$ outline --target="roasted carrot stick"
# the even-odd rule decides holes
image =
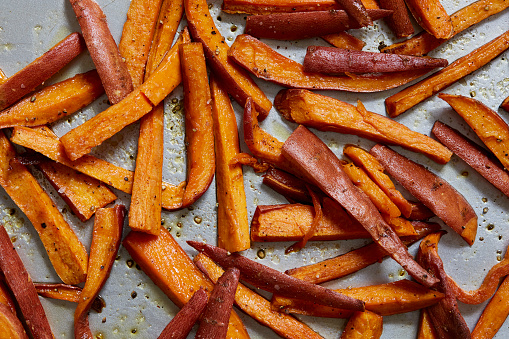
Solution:
[[[410,11],[420,26],[425,30],[437,38],[442,39],[447,39],[453,36],[454,32],[454,28],[451,19],[444,8],[438,0],[426,1],[428,0],[407,0],[405,1]]]
[[[271,13],[278,13],[295,12],[342,9],[340,5],[334,0],[283,0],[285,1],[277,0],[224,0],[222,6],[222,10],[228,13],[266,14]],[[362,2],[367,9],[375,9],[379,8],[377,2],[372,0],[363,0]]]
[[[394,11],[390,16],[389,16],[384,19],[385,23],[386,23],[397,38],[402,38],[411,36],[415,32],[404,0],[380,0],[379,2],[381,8]]]
[[[340,339],[358,339],[367,338],[378,339],[381,337],[383,328],[383,321],[382,316],[370,311],[366,311],[364,312],[356,312],[351,316],[342,333]]]
[[[16,316],[16,314],[12,312],[8,306],[0,303],[0,338],[19,339],[28,339],[28,338],[21,322]]]
[[[116,104],[129,94],[133,89],[131,77],[125,63],[120,54],[116,43],[111,34],[106,21],[106,17],[98,4],[93,0],[69,0],[75,13],[82,31],[84,39],[102,82],[108,98],[111,104]]]
[[[72,33],[48,51],[24,68],[12,76],[7,79],[4,83],[0,85],[0,110],[3,110],[27,94],[31,92],[39,85],[56,73],[84,50],[85,46],[83,39],[79,33]]]
[[[321,36],[321,38],[333,46],[339,48],[344,48],[354,50],[362,50],[365,45],[365,42],[345,32],[340,32],[336,34],[330,34]]]

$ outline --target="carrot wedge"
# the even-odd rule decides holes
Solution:
[[[0,270],[5,277],[6,282],[13,294],[24,318],[28,328],[35,339],[52,339],[54,338],[47,318],[32,281],[13,245],[9,236],[4,227],[0,225]]]
[[[225,250],[214,246],[194,241],[187,241],[187,243],[198,251],[205,254],[218,264],[224,268],[237,267],[240,271],[243,280],[267,291],[290,297],[304,298],[323,305],[333,306],[353,310],[363,311],[364,307],[363,303],[353,298],[344,297],[344,295],[335,293],[326,288],[316,285],[291,277],[273,269],[242,256],[238,252],[231,254]]]
[[[385,146],[378,144],[373,147],[370,152],[382,165],[387,172],[393,177],[414,196],[422,202],[450,227],[457,233],[471,246],[474,242],[477,230],[477,215],[466,199],[447,182],[434,174],[422,166],[404,157]]]
[[[403,113],[414,106],[444,89],[456,81],[480,68],[509,48],[509,30],[498,37],[468,54],[458,59],[446,67],[423,80],[389,97],[385,101],[386,111],[390,117],[395,117]]]
[[[237,306],[261,324],[270,328],[275,332],[282,337],[290,339],[300,339],[302,338],[315,339],[322,338],[305,324],[290,315],[277,312],[271,309],[270,302],[244,285],[239,282],[235,296],[235,302]],[[208,257],[200,252],[194,259],[195,264],[215,283],[223,273],[223,269],[218,266]]]
[[[283,154],[294,166],[295,170],[307,179],[315,184],[331,197],[343,206],[353,217],[359,221],[377,243],[383,248],[415,279],[426,286],[432,286],[437,283],[436,279],[429,276],[425,270],[413,260],[407,249],[396,234],[383,219],[369,199],[357,189],[342,170],[340,161],[332,151],[316,136],[304,127],[300,125],[286,141],[283,147]]]
[[[383,321],[382,316],[370,311],[364,312],[355,312],[349,320],[345,327],[340,339],[356,339],[367,338],[378,339],[381,337],[383,328]]]
[[[439,1],[437,0],[428,1],[424,0],[407,0],[405,1],[410,11],[420,26],[425,30],[437,38],[442,39],[448,39],[454,35],[454,28],[451,19]]]
[[[79,33],[72,33],[48,51],[17,73],[5,80],[0,86],[0,110],[3,110],[27,94],[31,92],[39,85],[51,77],[78,55],[85,50],[85,45],[83,39]]]
[[[229,57],[257,77],[286,87],[310,89],[316,90],[321,89],[339,90],[353,92],[375,92],[389,89],[403,85],[427,73],[429,70],[417,70],[406,72],[395,72],[390,74],[378,74],[329,76],[311,73],[312,74],[304,73],[302,65],[278,53],[274,50],[264,43],[249,35],[244,34],[238,36],[228,52]]]
[[[142,269],[150,278],[178,307],[182,307],[191,298],[194,293],[202,287],[207,291],[212,291],[213,285],[195,265],[186,253],[174,239],[166,229],[161,228],[160,234],[156,236],[140,232],[131,232],[124,238],[123,245],[128,251],[131,256]],[[229,325],[227,338],[235,339],[250,338],[239,316],[234,312],[232,312]]]

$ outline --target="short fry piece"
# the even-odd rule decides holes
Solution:
[[[74,285],[60,284],[49,284],[33,283],[36,289],[39,296],[55,299],[78,303],[80,299],[82,288]]]
[[[29,339],[20,321],[16,316],[15,312],[13,313],[10,308],[6,305],[0,303],[0,338],[19,339]]]
[[[454,30],[451,19],[441,4],[439,0],[404,0],[410,11],[420,26],[425,30],[437,38],[442,39],[447,39],[453,36]]]
[[[340,339],[360,339],[367,338],[378,339],[381,337],[383,328],[383,321],[382,316],[370,311],[366,311],[364,312],[355,312],[349,320],[345,327]]]
[[[320,37],[324,40],[335,47],[348,49],[355,50],[362,50],[365,45],[365,42],[345,32],[340,32],[336,34],[329,34]]]

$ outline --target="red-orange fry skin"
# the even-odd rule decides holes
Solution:
[[[385,23],[386,23],[397,38],[401,38],[408,37],[414,34],[414,29],[404,0],[379,0],[380,7],[384,9],[392,10],[394,12],[392,14],[384,19]]]

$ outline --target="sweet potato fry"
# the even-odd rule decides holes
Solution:
[[[415,279],[426,286],[432,286],[437,282],[435,278],[429,276],[425,270],[415,262],[397,235],[383,219],[369,199],[357,188],[353,184],[342,170],[340,161],[332,151],[316,136],[304,127],[300,125],[286,141],[283,146],[283,156],[293,164],[295,169],[308,180],[314,183],[326,193],[343,206],[370,234],[373,239],[383,248]]]
[[[116,43],[112,36],[106,21],[106,17],[98,4],[93,0],[69,0],[75,13],[83,34],[84,39],[105,90],[107,96],[111,104],[117,104],[133,90],[132,80],[126,65],[121,56]]]
[[[124,221],[125,209],[124,205],[116,205],[112,208],[102,208],[98,209],[95,216],[92,240],[90,248],[90,258],[88,264],[88,272],[84,287],[80,294],[80,298],[74,314],[74,332],[76,338],[93,338],[89,325],[88,318],[88,312],[99,293],[109,276],[120,246]]]
[[[14,301],[12,297],[12,294],[10,290],[4,282],[3,277],[0,280],[0,304],[4,304],[5,305],[10,309],[13,314],[16,314],[16,306]]]
[[[4,227],[0,225],[0,270],[5,277],[5,281],[12,292],[20,309],[26,324],[34,339],[43,338],[52,339],[54,338],[43,308],[31,279],[16,251],[12,244],[9,236]],[[12,314],[9,308],[8,312]]]
[[[344,48],[354,50],[362,50],[365,45],[365,42],[345,32],[340,32],[336,34],[329,34],[320,37],[324,40],[335,47],[340,48]]]
[[[285,40],[298,40],[343,32],[349,29],[355,29],[363,27],[343,10],[320,10],[322,11],[279,13],[248,16],[246,20],[245,33],[258,38]],[[391,11],[379,9],[371,9],[366,12],[374,21],[392,14]]]
[[[311,300],[322,305],[334,306],[352,310],[363,311],[364,307],[363,303],[353,298],[348,298],[323,287],[306,282],[289,276],[266,266],[258,263],[243,256],[238,253],[231,254],[225,250],[214,246],[194,241],[187,241],[188,244],[208,256],[219,265],[226,269],[232,267],[237,267],[240,271],[241,276],[244,281],[248,282],[257,287],[281,295],[289,297],[303,298],[307,300]]]
[[[480,68],[509,48],[509,30],[505,33],[461,58],[455,61],[448,66],[425,79],[389,97],[385,100],[386,110],[390,117],[396,117],[421,102],[444,89],[456,81]]]
[[[213,285],[193,263],[186,253],[178,244],[166,229],[162,228],[160,234],[155,236],[140,232],[131,232],[124,238],[123,245],[128,251],[132,258],[139,264],[142,269],[150,278],[178,307],[182,307],[192,296],[201,287],[208,291],[212,291]],[[235,339],[250,338],[242,322],[236,313],[232,312],[227,338]]]
[[[0,110],[3,110],[27,94],[31,92],[39,85],[51,77],[78,55],[85,49],[85,45],[83,39],[79,33],[72,33],[30,64],[12,76],[8,78],[5,82],[0,85]]]
[[[331,47],[317,46],[308,46],[303,65],[305,72],[329,74],[337,74],[349,72],[358,73],[391,72],[407,71],[424,68],[446,67],[449,62],[445,59],[417,57],[394,54],[360,51],[351,50]]]
[[[244,188],[242,166],[238,164],[232,165],[231,160],[240,153],[239,139],[235,114],[227,93],[212,76],[211,82],[212,106],[212,112],[216,161],[215,167],[216,173],[217,219],[218,246],[232,252],[242,251],[250,247],[249,228],[246,199]]]
[[[285,1],[277,0],[224,0],[222,6],[222,11],[229,13],[265,14],[272,13],[300,12],[307,11],[329,10],[342,9],[340,5],[334,0],[283,0]],[[367,9],[375,9],[379,8],[377,2],[372,0],[363,0],[362,2]]]
[[[386,18],[384,20],[394,34],[398,38],[403,38],[408,37],[414,34],[414,29],[404,0],[380,0],[379,3],[381,8],[394,11],[393,13]]]
[[[86,73],[79,74],[71,78],[44,88],[23,99],[0,113],[0,128],[12,127],[17,125],[26,126],[37,126],[53,122],[73,113],[86,106],[103,94],[104,90],[96,71],[93,70]]]
[[[426,220],[436,215],[427,207],[422,203],[420,202],[409,201],[409,202],[411,206],[412,207],[410,216],[407,218],[410,220]]]
[[[181,309],[170,322],[159,336],[158,339],[185,339],[200,316],[207,305],[208,296],[204,289],[202,288],[196,291],[190,299]]]
[[[388,253],[375,243],[372,243],[362,247],[333,258],[327,259],[321,262],[288,270],[284,272],[299,279],[308,281],[312,283],[320,283],[343,277],[382,260]],[[430,233],[439,231],[441,226],[435,223],[411,222],[417,234],[414,236],[409,236],[402,238],[404,244],[408,246],[421,239]]]
[[[29,339],[20,321],[16,316],[16,314],[12,312],[8,306],[0,303],[0,338],[19,339]]]
[[[244,107],[248,98],[251,97],[260,115],[259,119],[262,120],[267,116],[273,104],[268,99],[263,92],[249,76],[246,72],[228,59],[229,48],[216,26],[209,11],[206,0],[184,0],[184,2],[189,28],[194,40],[202,43],[207,60],[209,65],[230,95],[232,95],[239,104]]]
[[[356,312],[351,316],[342,333],[340,339],[358,339],[367,338],[378,339],[381,337],[383,328],[383,321],[382,316],[370,311],[366,311],[364,312]]]
[[[435,304],[444,298],[444,294],[440,292],[429,289],[413,281],[404,279],[395,282],[377,285],[340,289],[334,290],[338,292],[364,301],[366,306],[366,310],[374,312],[380,315],[385,316],[409,312],[417,310]],[[352,311],[320,305],[301,299],[286,298],[279,296],[275,296],[271,301],[273,309],[292,313],[324,317],[341,318],[350,317]]]
[[[317,339],[321,337],[306,325],[293,317],[287,314],[277,312],[271,309],[270,302],[255,292],[240,283],[239,282],[235,296],[235,302],[237,306],[261,324],[269,327],[282,337],[290,339],[303,339],[301,338]],[[195,264],[215,283],[224,271],[205,255],[200,252],[194,259]]]
[[[407,0],[405,1],[410,11],[420,26],[425,30],[437,38],[442,39],[447,39],[453,36],[454,30],[451,19],[444,8],[438,0],[429,1],[423,0]]]
[[[454,30],[453,34],[456,35],[469,27],[485,19],[506,9],[509,5],[506,0],[479,0],[459,10],[450,16]],[[447,41],[447,39],[437,39],[431,34],[424,31],[409,39],[402,42],[396,43],[382,49],[382,52],[389,53],[394,53],[419,56],[425,55]]]
[[[420,313],[419,327],[417,335],[417,339],[437,339],[439,338],[434,327],[431,323],[431,321],[429,317],[429,314],[427,309],[422,309]]]
[[[62,284],[53,284],[37,283],[33,283],[39,296],[48,298],[68,301],[78,303],[80,299],[82,288],[74,285]]]
[[[291,202],[311,203],[312,201],[311,197],[307,188],[311,185],[304,182],[300,179],[284,171],[271,167],[267,171],[263,178],[263,183],[271,188],[285,197]],[[316,191],[320,191],[317,187]]]
[[[477,215],[466,199],[447,182],[443,179],[437,176],[422,166],[410,160],[382,145],[378,144],[373,147],[370,152],[382,165],[387,172],[394,178],[414,196],[428,207],[441,219],[458,234],[471,246],[474,242],[477,230]]]
[[[360,102],[357,107],[342,101],[306,90],[300,89],[280,90],[274,101],[274,105],[287,120],[322,130],[359,135],[368,139],[401,146],[412,151],[422,153],[439,163],[445,163],[450,159],[452,152],[438,142],[427,136],[411,130],[405,126],[379,114],[368,112]]]
[[[407,72],[396,72],[389,74],[346,75],[340,76],[329,76],[318,74],[309,74],[304,72],[302,65],[278,53],[267,45],[253,37],[244,34],[237,37],[228,54],[232,59],[257,77],[286,87],[293,87],[318,90],[323,89],[340,90],[354,92],[374,92],[381,91],[400,86],[409,82],[423,75],[429,71],[425,70],[418,70]]]
[[[509,112],[509,97],[507,97],[503,102],[500,107],[504,109]]]
[[[355,22],[362,27],[369,26],[373,25],[373,21],[363,4],[361,0],[335,0],[342,6],[349,17],[353,18]]]

